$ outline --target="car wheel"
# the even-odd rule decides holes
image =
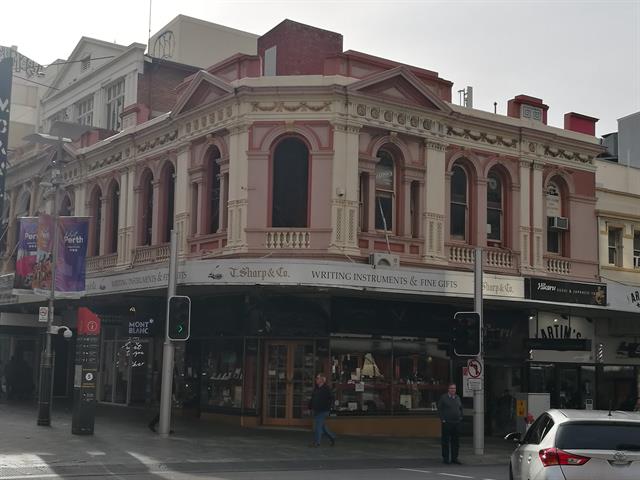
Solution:
[[[509,480],[513,480],[513,475],[512,466],[510,462],[509,467]]]

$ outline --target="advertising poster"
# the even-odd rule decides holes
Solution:
[[[56,262],[56,278],[55,282],[56,296],[63,298],[78,297],[85,294],[85,280],[89,217],[59,217],[58,228],[58,244]]]
[[[14,295],[32,294],[32,285],[34,270],[36,259],[36,240],[38,225],[38,217],[22,217],[18,219],[19,223],[19,235],[17,249],[16,266],[14,279],[13,292]]]

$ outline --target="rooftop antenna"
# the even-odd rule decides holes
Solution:
[[[148,32],[147,55],[148,54],[150,53],[151,31],[151,27],[152,9],[152,0],[149,0],[149,13]]]
[[[494,104],[494,114],[497,114],[497,102],[494,101],[493,106]]]
[[[473,108],[473,87],[468,86],[464,89],[458,90],[459,96],[459,101],[460,105],[469,108]]]

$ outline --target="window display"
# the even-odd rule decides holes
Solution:
[[[203,408],[235,408],[240,409],[242,405],[243,379],[243,358],[244,344],[243,339],[227,339],[221,340],[213,340],[203,345],[203,368],[202,372],[203,384],[201,403]]]
[[[449,360],[445,351],[439,350],[436,342],[428,342],[423,339],[412,339],[387,337],[379,339],[351,338],[343,338],[331,339],[331,374],[335,395],[335,409],[339,415],[358,415],[403,414],[435,411],[437,398],[446,391],[449,374]]]

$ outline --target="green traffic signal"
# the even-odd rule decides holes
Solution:
[[[190,309],[191,305],[190,298],[186,296],[172,296],[169,300],[167,333],[167,337],[171,340],[178,341],[184,341],[188,339],[190,334]]]

